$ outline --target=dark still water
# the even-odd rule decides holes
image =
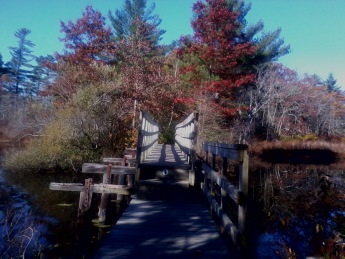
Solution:
[[[83,183],[84,179],[76,175],[66,175],[6,173],[0,170],[0,258],[16,258],[20,257],[31,258],[83,258],[92,257],[94,252],[98,247],[100,242],[112,224],[114,224],[125,206],[125,202],[121,204],[112,201],[108,210],[109,214],[108,220],[102,225],[96,223],[97,214],[100,196],[94,194],[91,211],[82,217],[78,217],[79,192],[53,191],[49,190],[49,182],[66,182]]]
[[[254,240],[255,253],[256,258],[305,258],[309,256],[321,256],[325,258],[345,258],[345,175],[342,166],[332,165],[325,166],[317,165],[277,165],[252,166],[250,176],[250,186],[255,208],[254,215],[249,215],[257,231]]]

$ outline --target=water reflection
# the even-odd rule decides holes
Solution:
[[[256,239],[256,257],[261,258],[304,258],[308,256],[335,256],[339,258],[344,255],[345,215],[345,199],[344,170],[336,166],[294,165],[282,165],[277,164],[269,166],[252,166],[251,183],[254,198],[259,206],[258,213],[261,217],[259,226],[260,232]]]

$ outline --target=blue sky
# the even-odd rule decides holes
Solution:
[[[302,75],[306,73],[319,75],[324,79],[332,72],[340,85],[345,89],[345,0],[247,0],[252,3],[252,8],[246,17],[249,24],[262,20],[265,25],[265,31],[272,31],[281,26],[282,31],[281,35],[287,44],[291,46],[291,53],[278,60],[288,67],[295,70]],[[123,0],[0,0],[0,52],[5,62],[11,60],[8,47],[17,45],[14,33],[19,29],[25,27],[32,31],[28,38],[37,45],[33,49],[36,56],[52,54],[56,51],[60,52],[64,45],[57,39],[63,37],[60,33],[60,21],[77,20],[87,5],[91,5],[106,16],[109,10],[113,11],[123,6]],[[192,34],[190,23],[192,16],[192,6],[197,0],[148,0],[148,4],[155,2],[156,6],[154,13],[159,15],[162,20],[160,28],[167,30],[162,40],[167,44],[183,35]]]

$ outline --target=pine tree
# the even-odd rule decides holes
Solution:
[[[4,66],[3,58],[0,52],[0,76],[6,73],[6,70]]]
[[[329,73],[328,77],[326,78],[325,82],[324,82],[327,87],[327,90],[330,92],[336,92],[340,91],[340,89],[341,87],[337,85],[337,81],[334,77],[333,73]]]
[[[166,32],[158,27],[161,22],[159,16],[153,14],[154,4],[147,8],[146,4],[147,0],[125,0],[122,9],[116,10],[114,15],[109,11],[109,17],[112,23],[115,37],[114,42],[117,50],[113,63],[118,71],[123,75],[125,79],[124,84],[130,97],[134,103],[134,111],[139,107],[156,114],[160,112],[165,108],[161,101],[166,97],[171,103],[172,101],[163,87],[166,83],[166,79],[163,67],[165,48],[159,44],[161,36]]]
[[[37,64],[37,65],[33,67],[32,74],[30,77],[31,87],[30,91],[31,90],[32,94],[38,93],[40,91],[46,86],[47,86],[52,78],[54,71],[53,71],[46,66],[46,64],[53,64],[55,61],[54,57],[50,55],[49,55],[44,57],[44,56],[37,57],[35,60]]]
[[[14,34],[18,39],[18,47],[9,47],[12,58],[10,62],[8,62],[8,66],[13,80],[13,84],[11,86],[8,90],[17,94],[25,93],[26,91],[28,79],[32,72],[32,66],[31,62],[34,58],[34,55],[30,54],[33,52],[32,48],[36,45],[26,38],[31,32],[30,30],[25,28],[21,28]]]
[[[233,12],[238,12],[237,22],[239,23],[238,33],[242,33],[242,42],[252,42],[256,47],[256,51],[253,57],[247,60],[249,67],[252,67],[264,63],[272,61],[277,61],[281,57],[289,53],[290,51],[290,45],[284,45],[284,40],[280,37],[281,29],[282,28],[278,28],[271,32],[264,32],[264,23],[261,21],[249,26],[245,18],[245,17],[251,9],[251,3],[247,3],[243,0],[226,0],[229,9]]]
[[[163,49],[159,43],[161,37],[166,31],[159,29],[159,27],[161,20],[158,15],[154,15],[153,13],[155,6],[153,3],[150,7],[147,7],[147,0],[125,0],[123,8],[115,11],[115,16],[109,11],[109,18],[114,29],[115,40],[118,44],[118,57],[119,61],[125,60],[127,55],[136,56],[138,61],[140,59],[145,63],[145,59],[163,55]]]
[[[131,38],[136,35],[150,41],[154,46],[159,46],[159,41],[161,40],[161,36],[166,32],[158,28],[161,22],[161,20],[158,15],[153,15],[152,13],[156,5],[152,4],[148,9],[146,6],[147,0],[125,0],[125,2],[122,9],[116,10],[114,15],[109,11],[108,15],[113,27],[115,31],[115,35],[117,40],[121,40]],[[144,24],[151,25],[144,35],[138,35],[138,32],[140,24]],[[139,38],[136,39],[139,40]]]

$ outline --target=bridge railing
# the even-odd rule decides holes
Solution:
[[[137,152],[137,170],[141,162],[143,162],[151,153],[153,149],[158,143],[159,131],[159,126],[154,120],[148,113],[142,111],[140,114],[139,123],[138,137]],[[136,175],[136,182],[139,178],[139,170],[136,171],[138,172]]]
[[[195,148],[197,139],[197,129],[198,113],[191,113],[185,120],[175,126],[175,145],[177,145],[184,155],[187,161],[191,165],[191,170],[189,174],[189,184],[194,186],[195,179],[194,166],[195,164],[196,152]]]
[[[204,142],[203,145],[203,149],[205,153],[204,163],[202,163],[202,171],[204,175],[204,181],[201,185],[202,189],[210,204],[210,211],[217,216],[223,228],[233,240],[234,244],[240,247],[245,243],[247,205],[248,187],[248,145],[236,145]],[[227,173],[229,159],[238,161],[238,185],[236,186],[229,182],[225,176]],[[238,207],[237,218],[231,217],[229,212],[233,213],[233,209],[228,208],[234,203]],[[220,172],[216,172],[217,162],[221,162]]]
[[[195,162],[195,148],[197,136],[197,126],[198,114],[196,113],[191,113],[184,121],[176,125],[175,130],[175,144],[177,144],[189,163],[191,163],[191,164]]]

